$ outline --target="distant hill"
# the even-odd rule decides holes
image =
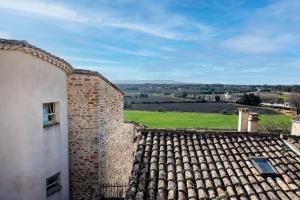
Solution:
[[[116,84],[147,84],[145,83],[154,84],[182,84],[184,83],[172,80],[122,80],[118,81],[119,80],[115,81],[112,81]]]

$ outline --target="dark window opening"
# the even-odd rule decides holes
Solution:
[[[60,173],[58,173],[52,176],[47,178],[46,181],[47,189],[46,187],[47,193],[47,197],[50,196],[55,193],[61,190],[62,187],[60,183]]]
[[[56,103],[47,103],[43,104],[43,125],[46,126],[54,124],[58,122],[57,111],[58,113],[58,104]]]

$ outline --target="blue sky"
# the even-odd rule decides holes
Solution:
[[[112,81],[125,80],[172,80],[184,82],[201,83],[258,84],[300,84],[300,0],[162,0],[158,1],[148,0],[67,0],[63,1],[45,0],[0,0],[0,38],[6,38],[26,40],[31,43],[67,60],[75,67],[89,69],[98,71]]]

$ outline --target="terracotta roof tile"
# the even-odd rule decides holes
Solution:
[[[284,143],[283,139],[297,145],[299,139],[295,137],[284,136],[284,138],[276,134],[268,134],[201,132],[197,131],[155,130],[146,130],[141,131],[141,139],[138,147],[127,194],[127,199],[213,199],[217,198],[224,199],[300,199],[300,160],[296,153],[292,150]],[[261,174],[252,162],[251,156],[265,156],[278,172],[278,174],[268,176]]]

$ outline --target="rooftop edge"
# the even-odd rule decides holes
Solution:
[[[73,68],[70,63],[69,63],[63,59],[52,54],[42,49],[28,43],[27,41],[23,40],[2,39],[1,39],[0,37],[0,50],[7,50],[18,51],[26,53],[43,60],[61,69],[67,73],[67,75],[68,75],[72,74]]]
[[[125,95],[123,91],[119,89],[116,85],[111,82],[106,78],[98,72],[96,71],[89,70],[83,69],[73,69],[73,74],[83,74],[88,75],[97,76],[103,80],[114,88],[118,91],[123,95]]]

